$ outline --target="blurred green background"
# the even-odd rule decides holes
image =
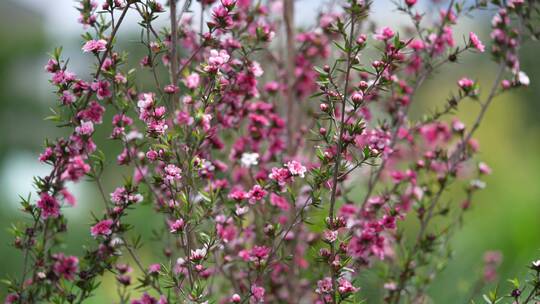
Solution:
[[[464,303],[469,295],[470,288],[481,274],[483,262],[483,253],[488,250],[500,250],[504,257],[500,270],[500,285],[507,288],[506,278],[517,276],[522,279],[527,271],[526,266],[534,259],[540,258],[540,89],[540,61],[538,57],[539,44],[530,44],[522,48],[522,68],[531,78],[531,87],[498,98],[489,111],[477,136],[481,144],[481,157],[493,168],[493,174],[486,179],[488,187],[476,197],[471,211],[466,215],[466,223],[453,239],[454,258],[429,290],[435,303]],[[18,252],[10,247],[11,240],[8,230],[12,222],[24,219],[18,209],[18,194],[25,196],[33,190],[31,184],[32,176],[45,174],[48,169],[37,161],[45,137],[53,138],[61,135],[60,131],[43,119],[56,102],[43,67],[47,59],[47,52],[60,45],[64,46],[64,55],[71,58],[71,68],[80,74],[85,75],[90,62],[80,54],[79,34],[83,31],[76,21],[75,3],[69,0],[48,1],[32,0],[17,1],[1,0],[0,5],[0,242],[0,277],[16,276],[22,264]],[[458,78],[466,75],[477,79],[487,87],[495,73],[495,66],[484,56],[467,54],[463,60],[434,76],[420,93],[413,115],[443,104]],[[65,236],[67,242],[66,253],[78,254],[80,246],[88,242],[89,211],[100,212],[101,204],[97,198],[97,187],[88,181],[71,188],[79,200],[78,206],[67,211],[71,232]],[[486,43],[489,39],[489,29],[478,26],[473,20],[485,25],[489,24],[488,13],[471,17],[461,25],[455,35],[456,41],[461,42],[460,36],[474,29]],[[109,157],[110,168],[105,172],[106,191],[112,191],[127,171],[118,170],[113,157]],[[90,303],[112,302],[116,293],[112,278],[107,277],[99,293]],[[136,23],[132,21],[120,38],[128,49],[140,48],[136,38]],[[137,209],[130,218],[134,223],[146,222],[145,228],[159,218],[147,218],[151,207],[146,206]],[[407,24],[401,15],[388,10],[388,2],[375,5],[375,16],[393,16],[396,24]],[[108,129],[97,132],[98,143],[107,153],[118,153],[120,148],[107,139]],[[458,117],[469,123],[478,112],[478,106],[471,103],[464,103]],[[147,245],[142,253],[143,258],[160,254]],[[314,10],[302,10],[302,20],[313,20]],[[365,286],[362,292],[368,296],[378,294]],[[0,298],[4,298],[6,290],[3,285],[0,289]],[[149,228],[138,231],[146,235],[151,235]],[[312,1],[298,1],[296,5],[303,6]]]

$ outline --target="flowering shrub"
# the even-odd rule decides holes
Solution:
[[[382,264],[386,303],[427,302],[426,286],[437,276],[439,261],[447,256],[447,241],[463,220],[475,193],[486,186],[481,178],[492,170],[475,156],[480,147],[473,137],[489,107],[499,94],[530,84],[517,56],[520,45],[536,35],[534,23],[539,7],[535,1],[449,1],[436,16],[423,11],[415,0],[396,1],[396,8],[411,19],[413,31],[398,30],[370,19],[370,2],[359,0],[338,1],[330,10],[322,10],[314,27],[302,30],[294,28],[294,1],[204,0],[199,2],[208,19],[194,20],[189,12],[191,1],[161,3],[153,0],[79,0],[78,9],[85,32],[81,50],[96,63],[91,78],[83,79],[69,71],[68,61],[57,48],[45,67],[60,100],[50,119],[66,130],[67,136],[48,142],[38,160],[51,166],[50,175],[35,178],[36,193],[21,202],[29,222],[14,229],[14,245],[25,256],[20,278],[8,280],[10,292],[5,303],[82,303],[93,295],[106,272],[116,277],[119,303],[359,303],[364,298],[358,275]],[[445,106],[416,121],[409,119],[408,112],[424,82],[443,66],[452,64],[464,56],[488,56],[488,52],[499,69],[492,84],[480,84],[473,73],[458,80]],[[77,201],[65,186],[69,182],[79,182],[86,178],[98,184],[104,211],[93,218],[85,254],[79,257],[64,254],[58,237],[69,229],[63,210]],[[481,41],[473,31],[461,41],[452,32],[458,21],[479,8],[493,12],[491,42]],[[144,58],[133,58],[117,48],[118,32],[129,10],[138,14]],[[126,220],[133,209],[144,208],[163,217],[163,225],[155,228],[159,237],[148,244],[136,235]],[[116,157],[117,165],[131,168],[134,173],[108,195],[100,178],[108,159]],[[530,296],[520,296],[526,288],[517,281],[509,298],[516,303],[530,303],[538,299],[540,262],[534,262]],[[94,142],[94,131],[112,124],[110,138],[123,147],[116,156],[105,155]],[[473,125],[467,126],[455,117],[462,103],[472,100],[481,106]],[[163,256],[146,266],[138,256],[141,246],[163,246]],[[151,88],[142,89],[129,65],[133,61],[154,79]],[[500,258],[495,253],[486,258],[485,282],[495,279]],[[447,189],[465,189],[448,202]],[[484,297],[493,304],[500,299],[496,291]],[[400,224],[405,218],[418,223],[418,229]],[[168,19],[170,25],[158,30],[156,20]],[[115,113],[111,122],[103,120],[104,111]]]

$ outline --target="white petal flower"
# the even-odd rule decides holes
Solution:
[[[530,80],[528,76],[525,72],[521,71],[518,74],[518,80],[521,85],[528,86],[530,84]]]
[[[248,167],[250,167],[258,164],[259,154],[257,153],[251,153],[247,152],[242,154],[240,162],[241,162],[242,167],[250,168]]]

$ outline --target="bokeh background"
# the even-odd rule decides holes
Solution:
[[[540,44],[535,43],[522,47],[522,67],[532,80],[529,88],[497,98],[477,135],[481,145],[481,157],[493,168],[493,174],[486,179],[488,187],[476,197],[472,210],[467,215],[465,224],[452,240],[454,258],[429,290],[435,303],[466,303],[471,287],[481,275],[484,251],[500,250],[504,257],[500,270],[500,286],[509,288],[506,278],[513,277],[524,278],[527,272],[526,266],[534,259],[540,258],[540,99]],[[56,101],[43,66],[48,58],[47,53],[57,46],[64,46],[64,55],[71,58],[71,68],[83,76],[92,63],[80,51],[82,28],[77,22],[76,2],[69,0],[0,0],[0,277],[16,276],[21,267],[21,257],[10,245],[9,229],[12,222],[24,219],[18,209],[18,195],[26,196],[32,189],[32,176],[45,174],[49,168],[36,161],[46,137],[51,138],[62,135],[61,131],[43,119]],[[420,94],[413,115],[443,104],[450,91],[461,76],[470,76],[486,84],[493,80],[495,67],[486,57],[468,53],[462,61],[442,71],[430,79]],[[67,211],[71,232],[65,236],[67,243],[65,251],[74,254],[80,253],[80,246],[88,243],[89,212],[100,212],[101,206],[95,185],[88,181],[71,188],[79,199],[78,206]],[[458,28],[455,35],[456,41],[461,42],[460,36],[475,30],[483,41],[489,42],[489,12],[483,12],[466,19]],[[137,40],[138,30],[134,16],[130,16],[120,34],[122,45],[133,53],[132,60],[136,60],[141,47]],[[405,17],[393,11],[391,1],[376,1],[374,15],[381,20],[391,20],[395,24],[407,24]],[[297,1],[297,18],[303,27],[314,22],[318,0]],[[130,218],[143,235],[151,236],[151,222],[160,220],[149,216],[151,207],[139,208]],[[112,169],[104,171],[106,190],[111,192],[127,172],[118,170],[113,158],[108,158]],[[107,277],[95,298],[88,303],[105,303],[114,301],[115,289],[112,278]],[[97,132],[97,143],[108,153],[117,153],[121,149],[106,138],[108,130]],[[471,103],[464,103],[459,118],[470,123],[479,107]],[[142,253],[144,260],[160,254],[147,245]],[[367,285],[362,291],[369,299],[376,299],[378,292]],[[5,297],[5,286],[0,286],[0,299]],[[362,274],[369,280],[376,274]]]

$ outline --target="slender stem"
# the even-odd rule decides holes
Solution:
[[[169,51],[170,57],[170,78],[171,84],[176,86],[178,83],[178,76],[177,72],[178,66],[178,61],[177,50],[178,38],[177,29],[178,29],[176,9],[177,0],[170,0],[170,15],[171,37],[171,46]],[[171,104],[174,110],[177,106],[178,93],[174,92],[171,96],[172,100]]]
[[[294,12],[294,0],[284,0],[283,17],[285,25],[286,37],[286,47],[287,51],[285,68],[286,96],[287,111],[286,115],[287,119],[287,137],[288,143],[287,147],[289,155],[291,155],[295,152],[297,145],[294,144],[294,136],[300,124],[300,117],[298,117],[297,110],[298,106],[295,102],[294,97],[295,50]]]
[[[355,18],[354,14],[351,14],[350,28],[347,50],[347,66],[345,76],[345,81],[343,91],[343,95],[341,107],[339,131],[337,143],[337,153],[333,171],[332,184],[329,212],[328,211],[330,225],[333,229],[334,225],[335,209],[337,188],[339,173],[339,169],[341,164],[343,145],[343,138],[345,126],[345,114],[347,99],[350,74],[352,66],[352,49],[354,30],[355,22]],[[331,265],[331,270],[333,290],[332,302],[336,304],[337,286],[336,273]],[[333,261],[335,252],[334,242],[331,245],[331,254],[330,256]]]
[[[533,298],[536,294],[539,288],[539,287],[537,284],[531,291],[523,303],[524,304],[528,304]]]

